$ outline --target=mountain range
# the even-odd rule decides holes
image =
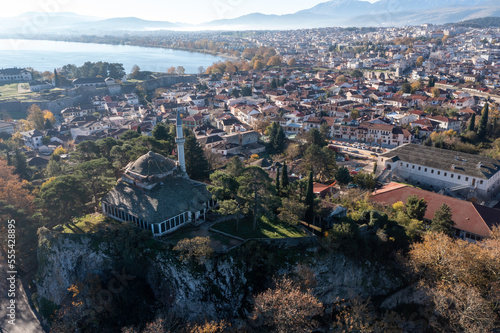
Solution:
[[[237,18],[217,20],[197,25],[162,21],[151,21],[133,17],[114,18],[106,19],[79,15],[72,13],[47,13],[29,12],[16,17],[8,18],[3,18],[0,33],[7,34],[98,34],[103,34],[112,32],[166,30],[272,30],[329,27],[333,26],[344,27],[419,25],[425,23],[442,24],[480,18],[489,16],[500,17],[500,2],[496,0],[389,0],[381,0],[374,3],[357,0],[331,0],[292,14],[280,15],[269,15],[258,13],[249,14]]]

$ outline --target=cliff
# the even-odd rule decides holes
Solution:
[[[187,319],[234,317],[245,314],[254,294],[271,286],[273,275],[289,274],[294,275],[298,264],[308,268],[315,278],[314,292],[323,304],[330,304],[339,299],[347,299],[355,295],[371,296],[386,295],[399,287],[401,283],[386,267],[367,262],[354,261],[337,252],[321,254],[319,248],[311,245],[306,249],[298,247],[286,249],[256,242],[252,242],[227,254],[217,254],[211,259],[202,264],[191,262],[180,262],[173,250],[153,244],[157,241],[145,238],[134,243],[125,244],[122,240],[128,238],[111,231],[109,235],[85,235],[63,234],[40,228],[38,251],[39,268],[37,282],[39,299],[43,298],[55,304],[61,304],[68,292],[68,288],[77,281],[84,281],[86,276],[92,274],[99,275],[105,280],[113,276],[112,271],[126,270],[125,274],[145,280],[151,289],[155,299],[178,315]],[[127,252],[127,248],[133,249],[133,254]]]

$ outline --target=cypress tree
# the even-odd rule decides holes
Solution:
[[[273,140],[272,144],[274,149],[277,153],[281,153],[284,150],[285,136],[283,129],[281,125],[278,126],[278,128],[277,132]]]
[[[473,114],[472,114],[468,127],[468,131],[474,131],[475,127],[475,117],[476,117],[475,113]]]
[[[306,194],[305,203],[306,207],[305,216],[305,220],[308,224],[312,224],[314,219],[314,202],[313,181],[313,175],[311,170],[309,173],[308,180],[308,184]]]
[[[277,167],[276,172],[276,177],[275,181],[276,191],[279,196],[280,193],[280,172],[279,174],[280,169],[281,168]]]
[[[285,189],[288,187],[289,183],[287,168],[287,165],[285,160],[282,171],[281,184],[282,182],[282,188]]]
[[[486,103],[482,111],[482,114],[479,122],[477,135],[479,140],[484,140],[486,136],[489,109],[488,103]]]
[[[139,125],[137,128],[137,133],[141,134],[142,136],[142,131]]]
[[[60,82],[59,77],[57,73],[56,69],[54,69],[54,81],[55,87],[59,87],[60,86]]]

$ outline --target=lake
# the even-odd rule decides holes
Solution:
[[[198,73],[198,69],[201,65],[206,68],[215,62],[226,59],[221,57],[200,53],[168,49],[121,45],[115,45],[37,40],[9,39],[0,39],[0,68],[23,67],[31,67],[39,71],[52,71],[67,64],[72,64],[80,66],[87,61],[95,62],[100,61],[114,63],[122,63],[126,72],[130,74],[132,67],[136,64],[143,70],[157,72],[166,72],[169,67],[183,66],[188,74]]]

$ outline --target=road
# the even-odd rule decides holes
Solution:
[[[8,296],[9,283],[7,280],[9,274],[7,274],[7,260],[5,255],[0,250],[0,329],[0,333],[43,333],[44,331],[38,320],[30,308],[27,297],[19,278],[16,281],[16,293],[15,302],[16,306],[15,321],[15,325],[12,325],[7,322],[11,319],[7,316],[7,305],[8,307],[10,298]]]

